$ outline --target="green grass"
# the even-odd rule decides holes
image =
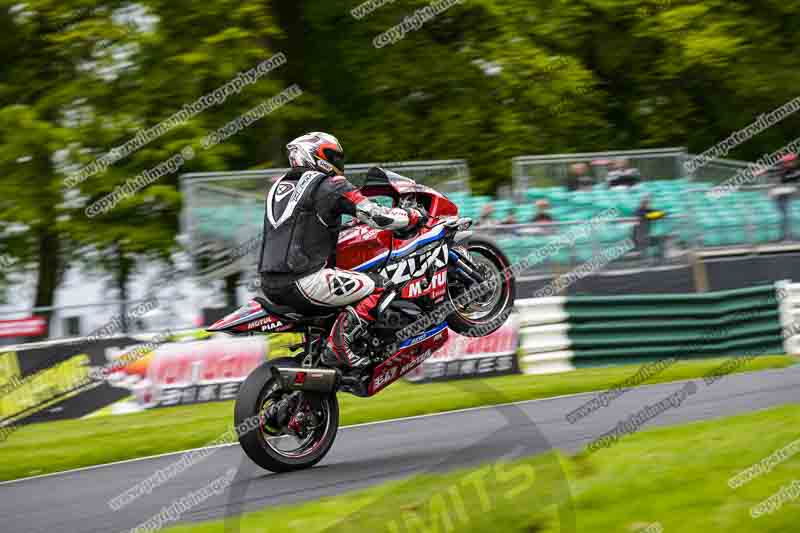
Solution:
[[[612,448],[570,458],[554,454],[526,459],[509,464],[493,463],[477,469],[438,475],[425,475],[352,493],[288,507],[273,508],[244,515],[240,530],[314,533],[322,531],[401,532],[411,531],[446,532],[561,533],[560,521],[551,502],[563,501],[569,485],[578,533],[644,532],[649,525],[659,523],[665,532],[698,533],[796,532],[800,499],[785,504],[774,513],[752,520],[749,509],[800,477],[800,455],[788,459],[769,472],[732,491],[727,479],[799,438],[800,406],[793,405],[729,418],[645,431],[626,437]],[[170,527],[168,533],[207,533],[223,531],[221,521]]]
[[[232,426],[233,402],[220,402],[199,405],[157,409],[140,413],[85,419],[33,424],[21,427],[0,445],[0,481],[203,446],[215,440]],[[606,389],[636,373],[638,365],[586,369],[555,375],[513,376],[455,381],[446,383],[418,385],[399,382],[372,398],[364,399],[340,394],[341,424],[346,425],[446,411],[485,405]],[[656,383],[702,376],[719,365],[724,359],[681,361],[647,382]],[[761,356],[740,368],[745,371],[787,367],[797,361],[789,356]]]

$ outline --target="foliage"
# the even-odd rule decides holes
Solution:
[[[470,0],[455,4],[396,43],[376,49],[373,39],[429,4],[426,0],[391,2],[359,20],[349,13],[359,1],[283,2],[268,0],[211,0],[201,5],[187,0],[29,0],[0,0],[0,43],[6,54],[0,70],[0,252],[14,258],[16,268],[38,268],[36,304],[49,304],[66,266],[79,261],[113,271],[122,285],[139,258],[168,259],[174,249],[181,203],[177,173],[195,170],[233,170],[284,165],[284,142],[309,130],[327,130],[339,135],[352,162],[466,158],[473,172],[473,188],[484,193],[510,181],[510,158],[519,155],[681,145],[698,154],[796,96],[800,75],[794,32],[800,20],[800,6],[773,0],[575,0]],[[286,55],[288,63],[75,187],[64,187],[63,178],[279,51]],[[105,214],[88,220],[82,209],[126,181],[179,152],[184,146],[194,146],[197,156],[174,174],[165,176]],[[198,140],[295,82],[305,94],[211,149],[199,149]],[[793,140],[800,116],[792,116],[738,147],[730,156],[752,160]]]

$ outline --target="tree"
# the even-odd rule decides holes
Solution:
[[[38,0],[22,3],[4,0],[0,4],[0,44],[7,55],[0,66],[0,176],[0,219],[4,221],[7,238],[9,230],[24,228],[26,233],[5,240],[7,246],[22,264],[35,268],[37,279],[34,306],[44,307],[53,305],[53,297],[70,255],[72,244],[69,234],[70,222],[75,213],[75,206],[63,189],[61,172],[68,159],[69,148],[80,141],[80,136],[71,126],[71,114],[79,112],[81,107],[101,97],[107,89],[98,79],[98,69],[109,59],[104,47],[123,38],[124,34],[111,15],[122,2],[108,2],[93,6],[88,2],[76,0],[58,1]]]

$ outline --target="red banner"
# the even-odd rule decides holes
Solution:
[[[473,338],[459,335],[451,330],[446,344],[418,367],[405,376],[410,381],[423,381],[453,379],[468,377],[510,374],[519,372],[516,352],[519,342],[519,328],[516,315],[511,315],[503,326],[488,336]]]
[[[32,337],[45,335],[47,331],[47,322],[44,317],[36,316],[32,316],[28,318],[11,320],[0,320],[0,337]]]

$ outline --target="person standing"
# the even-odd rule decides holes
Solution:
[[[775,186],[770,190],[770,194],[774,199],[782,217],[782,240],[790,240],[792,237],[791,233],[790,210],[791,199],[797,190],[796,184],[800,179],[800,162],[797,155],[792,153],[787,155],[782,158],[779,164]]]

